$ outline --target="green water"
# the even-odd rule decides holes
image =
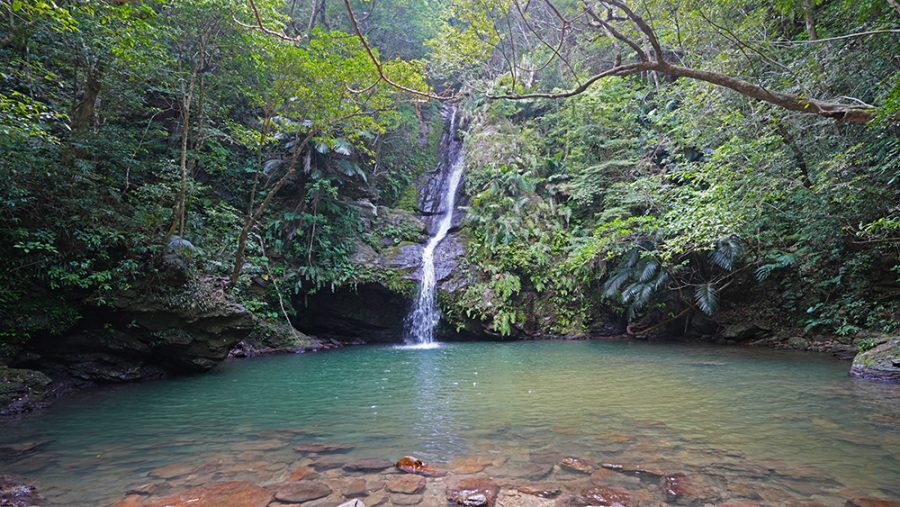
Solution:
[[[847,376],[848,363],[819,355],[726,348],[612,342],[453,343],[434,350],[401,350],[389,347],[358,347],[327,353],[270,357],[228,363],[204,375],[89,392],[61,401],[45,412],[3,425],[0,443],[45,440],[49,443],[26,456],[0,456],[0,470],[30,476],[54,505],[104,505],[122,497],[129,488],[157,480],[149,471],[170,463],[212,463],[195,481],[246,478],[263,483],[278,482],[302,458],[292,447],[305,442],[340,442],[355,445],[347,457],[399,457],[410,453],[439,466],[466,455],[502,457],[506,462],[485,472],[514,481],[523,464],[552,463],[569,454],[601,463],[636,463],[713,477],[723,499],[748,495],[747,491],[776,490],[792,498],[812,499],[824,505],[843,505],[843,499],[858,496],[900,498],[900,387],[855,380]],[[264,463],[250,471],[236,470],[241,462]],[[566,479],[552,474],[545,482]]]

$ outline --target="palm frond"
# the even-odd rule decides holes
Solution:
[[[695,300],[698,306],[705,314],[710,315],[718,308],[718,293],[714,286],[710,283],[697,287],[695,291]]]

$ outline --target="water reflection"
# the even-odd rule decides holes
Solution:
[[[449,344],[429,350],[365,347],[307,356],[281,356],[227,364],[212,374],[88,393],[62,401],[45,413],[4,423],[0,443],[48,442],[21,456],[0,453],[0,470],[34,477],[55,505],[99,505],[119,498],[126,489],[159,480],[154,469],[185,463],[206,467],[195,479],[277,481],[303,458],[293,448],[303,444],[336,442],[353,447],[348,453],[325,458],[340,460],[377,457],[394,460],[408,453],[440,465],[471,454],[505,458],[487,472],[506,477],[524,477],[530,466],[550,467],[568,454],[599,462],[638,463],[714,477],[728,498],[774,488],[793,498],[815,498],[824,505],[842,505],[849,496],[900,496],[900,386],[857,381],[846,376],[847,363],[815,355],[735,349],[608,343]]]

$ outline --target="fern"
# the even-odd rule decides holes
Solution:
[[[710,258],[713,263],[730,272],[744,255],[744,248],[736,236],[732,236],[719,240],[716,244],[716,248],[710,254]]]
[[[757,268],[755,275],[756,279],[761,282],[768,278],[768,277],[774,270],[781,269],[794,265],[797,259],[795,254],[784,254],[775,258],[772,263],[765,264]]]
[[[696,287],[695,293],[695,300],[698,306],[703,313],[710,315],[718,308],[718,293],[714,286],[710,283]]]

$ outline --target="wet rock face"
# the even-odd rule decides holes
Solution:
[[[349,287],[341,287],[334,291],[324,290],[293,303],[298,310],[297,327],[305,332],[318,335],[351,338],[364,338],[369,342],[397,342],[402,335],[404,318],[412,302],[377,283],[360,284],[355,290]]]
[[[38,362],[42,370],[87,381],[108,382],[125,382],[158,377],[168,374],[208,370],[226,358],[230,350],[252,330],[254,323],[252,316],[244,307],[229,300],[224,291],[224,279],[188,279],[183,285],[149,284],[119,294],[110,307],[86,308],[82,327],[70,335],[34,340],[32,352],[39,356]]]
[[[851,369],[851,374],[857,377],[874,380],[894,382],[900,382],[900,338],[893,338],[867,351],[859,353],[854,359]]]
[[[435,275],[439,288],[452,293],[463,285],[453,276],[465,253],[465,247],[463,242],[457,235],[450,233],[439,243],[434,252],[434,261]],[[380,267],[402,273],[404,278],[416,281],[421,281],[421,272],[423,244],[407,244],[390,249],[370,259],[371,264]]]

